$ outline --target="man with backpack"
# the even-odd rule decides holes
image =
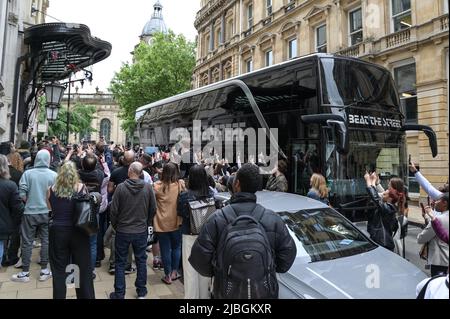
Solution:
[[[296,246],[283,221],[277,214],[256,203],[256,192],[260,188],[261,180],[258,167],[253,164],[244,164],[238,171],[233,185],[234,193],[229,205],[215,212],[206,222],[193,246],[189,260],[194,269],[203,276],[214,277],[213,290],[213,297],[219,299],[247,299],[278,298],[278,284],[275,272],[282,273],[287,272],[294,262],[296,255]]]

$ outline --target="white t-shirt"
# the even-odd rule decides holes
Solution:
[[[449,290],[448,286],[449,278],[449,274],[445,277],[440,277],[432,280],[428,285],[427,289],[425,293],[424,299],[449,299]],[[417,285],[416,290],[416,296],[418,295],[424,286],[431,278],[427,278],[422,281]]]
[[[144,182],[151,185],[153,184],[153,181],[150,175],[145,171],[143,171],[144,178]]]

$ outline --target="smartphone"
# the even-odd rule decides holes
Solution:
[[[409,165],[412,165],[411,158],[411,154],[409,154]]]

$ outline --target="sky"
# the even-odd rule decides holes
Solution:
[[[46,23],[59,22],[48,16],[53,17],[64,22],[86,24],[90,29],[91,35],[111,43],[112,47],[111,55],[106,59],[92,66],[93,80],[92,84],[85,83],[84,88],[79,91],[85,93],[94,93],[97,86],[101,91],[106,92],[115,72],[119,71],[123,62],[130,62],[132,57],[130,53],[139,42],[139,37],[145,25],[153,13],[153,5],[157,0],[129,0],[125,1],[109,0],[50,0],[50,5],[47,12]],[[200,0],[159,0],[163,7],[162,14],[167,27],[177,34],[183,34],[187,39],[194,41],[197,34],[194,24],[195,16],[200,7]]]

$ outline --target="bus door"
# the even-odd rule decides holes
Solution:
[[[306,195],[310,188],[310,178],[313,173],[321,173],[320,148],[320,140],[308,139],[295,139],[290,141],[289,146],[289,160],[290,164],[289,175],[290,192],[302,195]]]

